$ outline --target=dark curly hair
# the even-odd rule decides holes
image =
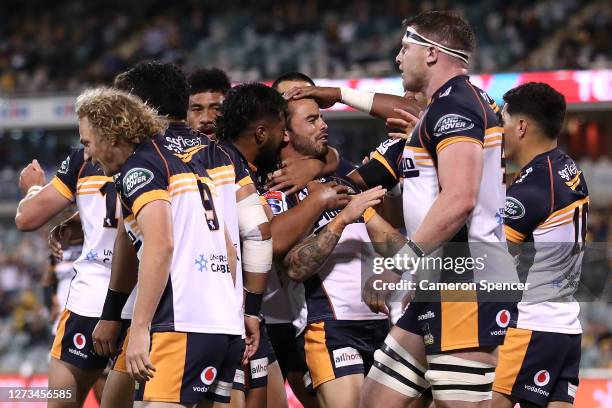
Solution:
[[[186,77],[179,67],[171,63],[165,63],[157,61],[150,61],[137,64],[127,71],[120,74],[115,78],[114,85],[118,89],[135,94],[147,103],[157,109],[160,115],[167,115],[179,119],[186,119],[189,96],[189,87]]]
[[[566,109],[566,102],[563,95],[547,84],[534,82],[529,82],[512,89],[507,92],[503,95],[503,99],[508,107],[506,109],[509,115],[522,114],[534,120],[543,133],[549,138],[554,139],[558,137],[563,125]]]
[[[274,89],[261,83],[245,83],[231,88],[227,93],[221,109],[222,115],[216,119],[217,133],[217,138],[224,140],[236,140],[244,130],[248,128],[254,121],[270,117],[278,117],[281,113],[286,114],[287,103],[283,97]]]
[[[211,68],[209,69],[200,69],[195,71],[189,75],[188,80],[190,88],[190,95],[205,92],[218,92],[225,95],[231,87],[231,83],[229,78],[225,72],[217,68]]]

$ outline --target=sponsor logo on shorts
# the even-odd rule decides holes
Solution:
[[[435,318],[435,315],[433,311],[429,310],[428,309],[427,313],[423,314],[418,316],[418,321],[420,321],[428,319]]]
[[[216,377],[217,373],[216,367],[208,366],[201,372],[200,377],[201,380],[204,385],[209,386],[213,383]],[[194,391],[195,389],[197,387],[194,387]]]
[[[577,389],[577,385],[576,385],[569,383],[568,384],[568,396],[572,397],[573,398],[575,397]]]
[[[76,348],[77,349],[69,347],[68,352],[81,358],[86,359],[90,356],[80,351],[81,350],[86,346],[86,337],[81,333],[76,333],[73,337],[73,343]]]
[[[364,364],[362,358],[359,352],[355,349],[351,347],[346,347],[334,350],[333,353],[334,366],[337,368],[354,365]]]
[[[134,193],[148,184],[154,179],[154,175],[150,170],[142,168],[133,168],[126,173],[123,179],[123,192],[126,197],[131,197]]]
[[[86,337],[81,333],[76,333],[73,337],[73,343],[77,349],[81,350],[85,347],[86,343]]]
[[[532,392],[548,397],[550,393],[538,387],[536,387],[529,385],[524,385],[525,389]]]
[[[522,218],[525,214],[525,208],[523,204],[517,199],[513,197],[507,197],[506,199],[504,213],[505,218],[510,219],[518,219]]]
[[[245,375],[243,370],[239,369],[237,369],[235,373],[234,382],[234,383],[243,384],[244,386],[245,382]]]
[[[548,371],[546,370],[540,370],[535,374],[534,379],[534,383],[538,386],[540,387],[545,386],[549,383],[550,379],[550,375]]]
[[[447,134],[451,133],[455,133],[468,130],[474,128],[474,123],[468,118],[458,114],[448,114],[441,117],[436,123],[434,127],[434,136],[437,137]]]
[[[496,322],[498,326],[502,328],[506,328],[509,325],[510,321],[510,316],[511,316],[509,311],[505,309],[502,309],[497,313],[496,318]]]
[[[252,360],[250,362],[251,378],[253,379],[265,377],[268,375],[268,357]]]

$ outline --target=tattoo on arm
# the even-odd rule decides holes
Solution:
[[[311,236],[294,246],[285,257],[284,264],[288,269],[289,276],[294,280],[301,282],[314,274],[325,261],[334,249],[340,239],[340,235],[332,231],[326,226],[319,234]]]

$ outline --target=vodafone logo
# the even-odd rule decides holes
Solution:
[[[203,370],[200,376],[202,383],[208,386],[212,384],[216,378],[217,372],[216,368],[209,366]]]
[[[86,340],[85,336],[81,333],[76,333],[73,338],[73,342],[76,348],[80,350],[84,348],[86,344]]]
[[[549,383],[550,379],[550,375],[548,371],[546,370],[540,370],[535,374],[534,378],[534,382],[537,386],[541,387],[546,385]]]
[[[510,321],[510,313],[507,309],[502,309],[497,313],[496,318],[496,322],[498,326],[502,328],[506,328],[509,325]]]

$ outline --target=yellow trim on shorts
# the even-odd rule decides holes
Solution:
[[[441,351],[446,351],[466,348],[479,347],[478,318],[478,304],[475,291],[441,291],[441,332],[440,347]]]
[[[51,356],[57,359],[61,359],[62,349],[62,343],[64,335],[65,335],[66,323],[71,313],[68,309],[64,309],[60,317],[58,324],[56,335],[54,339],[51,352]]]
[[[150,361],[156,369],[153,378],[146,382],[143,397],[143,401],[151,401],[180,403],[181,399],[181,389],[183,381],[187,349],[187,333],[183,332],[158,332],[152,334],[150,357]]]
[[[498,362],[495,374],[495,379],[493,385],[493,390],[506,395],[510,395],[523,364],[530,341],[532,337],[532,330],[513,328],[508,328],[505,337],[504,344],[499,347],[498,352]]]
[[[336,378],[326,343],[325,326],[324,322],[308,324],[305,330],[305,346],[306,362],[311,375],[313,389],[324,383],[332,380]]]
[[[117,356],[113,365],[112,370],[123,373],[128,373],[126,361],[126,351],[128,346],[129,340],[129,327],[126,332],[126,335],[122,345],[121,346],[121,353]]]

